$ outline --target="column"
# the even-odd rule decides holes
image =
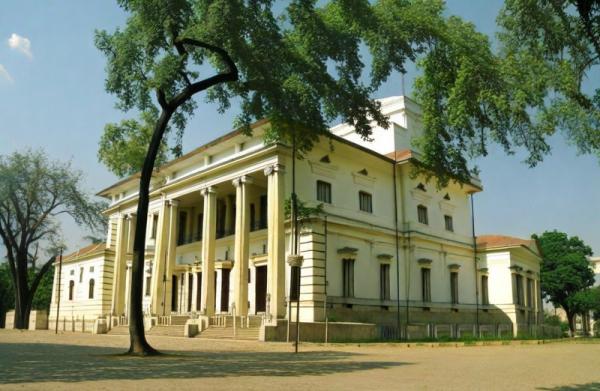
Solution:
[[[128,216],[127,243],[127,247],[126,256],[124,262],[125,266],[125,288],[121,295],[124,302],[123,308],[124,310],[124,314],[129,318],[128,310],[129,306],[130,294],[131,264],[128,259],[133,260],[133,250],[134,246],[135,234],[137,215],[134,213],[130,213]]]
[[[264,172],[268,179],[267,202],[267,225],[268,229],[267,248],[267,271],[268,275],[267,288],[267,293],[270,297],[269,302],[269,312],[270,316],[276,319],[285,317],[286,310],[285,305],[285,249],[284,212],[284,182],[283,178],[284,170],[284,166],[280,164],[276,164],[267,168]]]
[[[233,270],[234,276],[233,280],[234,284],[234,299],[237,314],[245,317],[248,313],[248,267],[249,245],[249,209],[248,184],[252,183],[252,179],[247,176],[243,176],[233,181],[236,191],[235,241],[234,250],[234,265]]]
[[[170,213],[169,211],[168,234],[168,243],[166,246],[166,269],[164,285],[165,287],[163,295],[164,295],[164,314],[166,315],[170,314],[172,310],[171,306],[172,302],[172,276],[174,273],[176,262],[176,250],[177,244],[178,226],[177,222],[179,213],[178,212],[179,201],[170,199],[169,204]]]
[[[130,319],[129,309],[130,307],[130,303],[129,305],[131,294],[130,296],[131,284],[131,276],[132,270],[131,265],[127,265],[126,267],[126,271],[125,294],[125,313],[128,319]]]
[[[215,301],[215,288],[214,273],[216,226],[216,192],[213,187],[209,187],[200,191],[204,198],[203,221],[203,235],[201,252],[202,264],[202,279],[201,306],[203,314],[209,316],[214,315]]]
[[[168,236],[169,210],[166,199],[160,210],[157,231],[155,241],[155,250],[153,265],[151,284],[151,313],[154,315],[165,315],[164,298],[164,279],[166,271],[167,262],[166,255],[166,249],[168,246]]]
[[[192,286],[192,312],[196,312],[198,307],[197,304],[198,281],[196,268],[194,266],[191,270]]]
[[[112,301],[111,310],[111,314],[114,316],[119,316],[124,314],[124,297],[126,264],[127,240],[128,227],[127,226],[128,222],[125,215],[119,215],[117,222],[117,230],[115,252],[115,257],[113,265]]]

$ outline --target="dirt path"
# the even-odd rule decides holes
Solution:
[[[471,347],[411,348],[377,344],[363,345],[302,345],[300,354],[294,355],[289,344],[221,341],[162,337],[149,338],[152,345],[169,355],[153,358],[132,358],[119,355],[127,347],[127,337],[73,333],[55,335],[51,332],[0,330],[0,389],[88,390],[97,389],[181,390],[190,389],[215,390],[380,390],[403,389],[435,390],[460,389],[510,390],[521,389],[600,390],[600,344],[582,343],[555,343],[551,344]]]

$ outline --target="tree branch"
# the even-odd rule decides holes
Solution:
[[[30,296],[34,295],[41,280],[41,279],[48,270],[50,267],[54,262],[56,258],[56,256],[52,256],[40,269],[38,273],[35,276],[35,277],[30,286],[29,289]]]

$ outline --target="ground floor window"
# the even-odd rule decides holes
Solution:
[[[515,301],[517,305],[523,305],[524,298],[523,297],[523,279],[521,275],[517,274],[515,274],[515,291],[514,289],[515,295]]]
[[[151,276],[146,276],[145,280],[145,296],[150,296],[151,288]]]
[[[486,275],[482,275],[481,278],[481,290],[482,304],[487,305],[489,304],[488,283],[488,276]]]
[[[380,296],[381,300],[390,300],[390,264],[380,264]]]
[[[421,270],[422,300],[424,302],[430,302],[431,300],[431,276],[430,278],[431,270],[428,268],[422,268]]]
[[[291,268],[290,283],[291,289],[292,287],[290,294],[290,300],[294,301],[299,299],[300,289],[300,267],[296,266],[292,266]]]
[[[90,279],[89,282],[89,290],[88,295],[89,299],[93,299],[94,297],[94,293],[95,281],[94,279]]]
[[[344,297],[354,297],[354,265],[355,259],[344,259],[343,262],[343,294]]]
[[[454,304],[458,304],[459,300],[458,289],[458,272],[453,271],[450,274],[451,298],[451,303]]]
[[[75,281],[71,280],[69,282],[69,289],[68,294],[69,300],[73,300],[74,294],[74,282]]]

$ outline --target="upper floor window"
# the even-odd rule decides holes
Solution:
[[[448,215],[444,215],[445,229],[448,231],[452,232],[454,231],[453,224],[453,220],[452,216]]]
[[[94,297],[94,293],[95,281],[94,279],[90,279],[89,282],[89,288],[88,297],[89,299],[93,299]]]
[[[450,277],[451,297],[451,303],[454,304],[458,304],[459,300],[458,281],[458,272],[454,271],[450,273]]]
[[[317,183],[317,200],[323,202],[331,204],[331,185],[330,183],[318,180]]]
[[[417,209],[418,215],[418,221],[423,224],[428,224],[428,212],[427,207],[426,207],[423,205],[418,205]]]
[[[83,278],[84,268],[82,267],[80,267],[79,280],[80,284],[81,283],[83,282]]]
[[[158,216],[157,214],[153,214],[152,217],[152,224],[151,235],[151,239],[155,239],[156,237],[158,225]]]
[[[372,195],[366,192],[360,191],[359,194],[359,206],[360,210],[365,212],[372,213]]]

